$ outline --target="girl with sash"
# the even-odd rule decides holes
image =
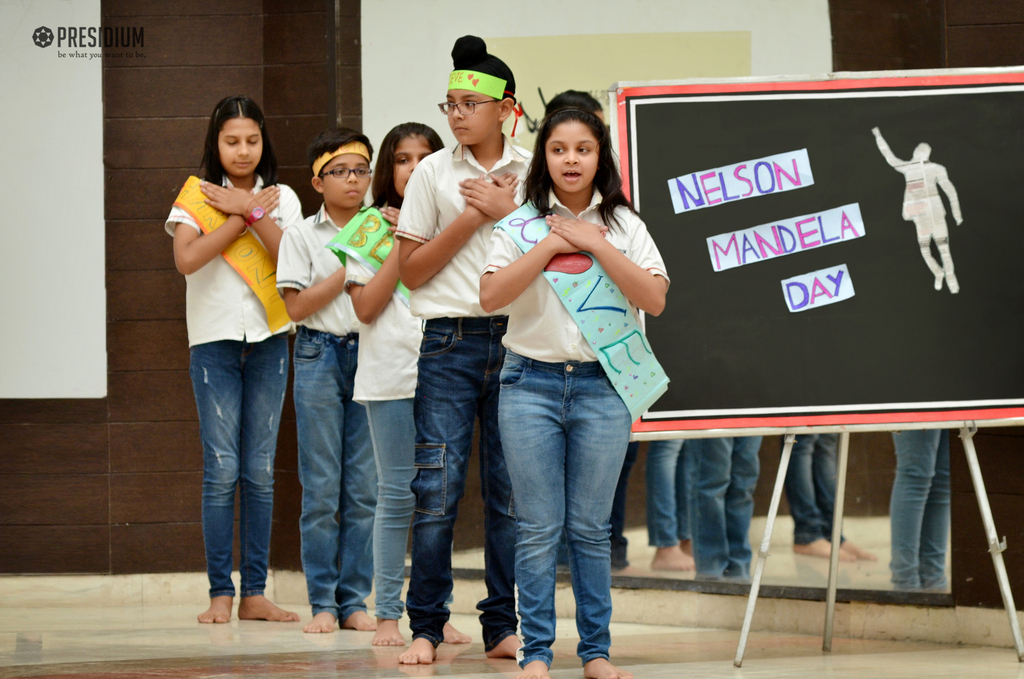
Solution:
[[[323,205],[314,215],[288,228],[282,240],[277,283],[290,317],[298,324],[294,345],[294,395],[298,449],[298,470],[302,491],[300,526],[302,562],[313,619],[303,628],[306,633],[331,633],[337,628],[374,631],[377,625],[367,612],[365,600],[371,592],[373,571],[372,541],[377,483],[376,472],[365,407],[354,400],[354,383],[360,349],[360,328],[349,296],[344,291],[347,268],[327,244],[365,217],[364,198],[370,185],[372,148],[366,136],[348,128],[331,128],[318,135],[306,150],[314,189],[323,196]]]
[[[365,405],[378,479],[373,545],[376,629],[372,644],[376,646],[401,646],[406,643],[397,625],[404,608],[401,598],[410,523],[415,505],[411,484],[414,474],[415,425],[413,407],[417,376],[416,366],[422,333],[420,320],[410,313],[407,292],[398,291],[398,248],[391,233],[397,224],[409,177],[421,160],[444,147],[435,130],[420,123],[405,123],[392,128],[381,144],[373,177],[373,206],[391,228],[375,230],[364,241],[358,231],[343,242],[347,253],[346,288],[361,325],[358,364],[355,377],[354,400]],[[448,624],[443,632],[446,643],[469,643],[471,639]],[[383,246],[392,248],[384,257],[379,256]]]
[[[525,205],[497,224],[480,284],[480,302],[485,310],[510,305],[505,361],[500,376],[499,429],[516,501],[517,531],[515,570],[523,645],[520,651],[521,679],[548,678],[555,632],[556,551],[564,529],[567,537],[584,676],[593,679],[629,679],[633,675],[609,663],[611,602],[610,585],[610,514],[633,420],[665,391],[667,382],[640,329],[637,309],[656,315],[663,311],[668,281],[664,263],[646,228],[622,192],[606,126],[590,112],[570,107],[550,114],[542,123],[525,185]]]
[[[186,277],[186,314],[190,351],[190,372],[196,400],[204,459],[202,522],[211,600],[210,608],[197,617],[201,623],[225,623],[230,620],[235,589],[231,579],[235,494],[238,489],[241,508],[239,521],[241,594],[238,618],[297,622],[298,615],[280,609],[264,597],[273,507],[273,472],[277,438],[288,373],[288,334],[292,327],[275,286],[275,266],[283,228],[301,219],[301,207],[295,192],[277,181],[277,163],[259,106],[246,96],[231,96],[218,103],[209,122],[202,163],[205,179],[189,178],[164,225],[174,239],[175,268]]]

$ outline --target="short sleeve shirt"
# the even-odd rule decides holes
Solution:
[[[218,256],[194,273],[186,275],[186,316],[189,346],[224,340],[259,342],[271,336],[264,307],[257,296],[223,256]],[[270,215],[281,229],[302,220],[301,205],[297,195],[287,185],[279,184],[281,192],[278,206]],[[177,223],[187,224],[201,234],[201,229],[186,211],[178,207],[173,207],[165,223],[165,230],[173,237]],[[259,176],[252,193],[262,190],[264,181]],[[277,331],[277,334],[289,332],[295,327],[290,323]],[[223,187],[232,188],[230,180],[225,177]]]
[[[302,291],[319,283],[342,268],[341,260],[325,245],[342,229],[336,226],[323,206],[316,214],[286,229],[280,245],[277,274],[277,286],[279,290],[290,288]],[[302,320],[300,324],[311,329],[342,336],[358,331],[358,323],[349,296],[342,292],[325,306]]]
[[[443,149],[425,158],[415,169],[407,187],[396,235],[425,244],[434,238],[466,210],[466,203],[459,190],[459,183],[466,179],[495,176],[514,171],[522,180],[527,170],[531,156],[529,152],[514,145],[505,138],[502,158],[489,171],[485,171],[467,147],[459,145],[453,150]],[[411,293],[412,314],[426,319],[446,317],[483,317],[506,314],[506,310],[488,313],[479,304],[479,278],[489,250],[494,221],[488,221],[479,228],[443,268],[428,281]]]
[[[578,326],[545,276],[540,275],[530,283],[521,295],[510,304],[508,329],[502,344],[516,353],[537,360],[557,363],[571,361],[597,361],[596,356]],[[643,221],[636,214],[624,207],[617,207],[614,214],[619,224],[610,228],[605,237],[631,261],[651,273],[668,279],[663,260]],[[484,273],[504,268],[522,256],[522,252],[509,235],[501,230],[497,230],[493,239]],[[551,204],[556,214],[602,224],[598,208],[601,197],[596,191],[591,204],[577,217],[551,195]],[[639,310],[630,303],[631,312],[639,320]]]

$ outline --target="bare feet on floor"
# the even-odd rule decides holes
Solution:
[[[584,665],[584,677],[587,679],[633,679],[633,673],[617,668],[607,660],[600,657],[589,662]]]
[[[485,653],[486,657],[491,658],[510,658],[515,659],[517,652],[521,646],[519,638],[514,634],[510,634],[496,646]]]
[[[230,621],[232,612],[233,597],[229,596],[217,596],[211,598],[209,608],[205,611],[197,616],[198,622],[203,623],[226,623]]]
[[[468,635],[461,632],[449,623],[446,623],[443,629],[443,642],[447,644],[467,644],[472,643],[472,638]]]
[[[377,646],[405,646],[405,641],[399,629],[398,621],[394,620],[377,618],[376,631],[372,641],[370,645]]]
[[[303,633],[333,633],[337,620],[334,615],[328,612],[323,612],[315,614],[311,622],[304,626]]]
[[[277,622],[298,622],[300,619],[299,614],[281,609],[263,595],[241,597],[238,613],[239,620],[263,620]]]
[[[413,639],[408,650],[399,655],[398,660],[399,664],[414,665],[428,665],[433,663],[436,657],[436,650],[431,642],[427,638],[420,637]]]
[[[348,616],[340,625],[341,629],[346,629],[360,631],[374,631],[378,628],[376,621],[368,615],[367,611],[357,610]]]
[[[651,571],[691,571],[695,570],[695,563],[693,557],[683,552],[679,545],[674,545],[669,547],[657,548],[655,555],[651,563]]]
[[[550,679],[549,668],[547,664],[542,661],[533,661],[526,665],[521,673],[517,675],[516,679]]]
[[[829,541],[823,538],[820,538],[806,544],[794,544],[793,549],[794,553],[816,557],[825,558],[830,558],[832,545]],[[845,562],[851,562],[856,561],[856,557],[840,548],[839,553],[839,560]]]
[[[841,544],[841,552],[847,552],[855,557],[856,560],[861,560],[873,562],[877,562],[878,558],[874,553],[869,552],[847,540]]]

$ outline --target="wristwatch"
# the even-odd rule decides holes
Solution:
[[[251,212],[245,221],[246,227],[250,226],[257,221],[265,216],[265,210],[260,206],[256,206]]]

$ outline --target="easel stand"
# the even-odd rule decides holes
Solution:
[[[973,440],[977,428],[973,422],[961,423],[959,435],[963,442],[970,472],[986,532],[986,536],[1004,604],[1009,620],[1019,662],[1024,662],[1024,645],[1002,553],[1006,548],[1006,541],[998,539]],[[749,597],[734,665],[741,667],[765,564],[769,552],[772,534],[796,435],[787,433],[767,518],[764,535],[758,553],[758,559],[753,575]],[[839,548],[841,541],[849,444],[849,431],[840,432],[836,492],[823,640],[823,650],[831,652],[838,576]]]

